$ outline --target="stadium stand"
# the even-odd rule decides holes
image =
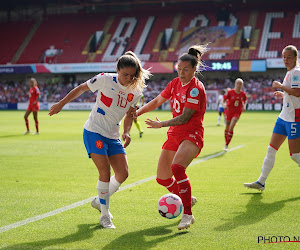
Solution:
[[[12,22],[6,22],[0,23],[0,33],[2,38],[0,40],[0,49],[1,51],[0,64],[5,64],[12,61],[13,58],[18,49],[22,44],[26,37],[29,33],[34,24],[34,21],[16,21]]]
[[[104,22],[104,18],[97,18],[97,15],[89,15],[70,14],[66,15],[54,15],[45,17],[32,39],[24,51],[18,62],[19,63],[36,63],[40,62],[44,52],[52,45],[56,48],[63,50],[62,54],[56,58],[56,63],[70,63],[85,62],[87,55],[82,55],[82,52],[89,37],[95,32],[103,29]]]
[[[299,29],[300,15],[298,10],[278,10],[270,11],[253,9],[237,11],[234,9],[228,10],[228,19],[219,19],[217,11],[201,9],[201,4],[196,5],[192,15],[185,9],[175,11],[162,8],[154,12],[145,10],[134,12],[86,13],[45,15],[42,19],[40,24],[20,56],[16,63],[21,64],[43,62],[43,56],[45,52],[51,45],[63,52],[55,58],[54,62],[61,63],[104,62],[114,61],[126,50],[131,49],[135,51],[143,61],[176,61],[178,57],[178,51],[183,34],[187,27],[195,27],[238,26],[233,47],[229,52],[211,52],[205,56],[203,60],[240,60],[272,58],[278,58],[283,47],[291,43],[296,44],[300,43]],[[1,50],[4,55],[0,60],[1,65],[13,61],[14,54],[29,33],[33,26],[33,21],[24,21],[17,23],[9,22],[0,24],[1,33],[8,34],[14,38],[2,42]],[[89,48],[88,43],[95,31],[101,31],[103,36],[92,56],[88,52]],[[244,26],[251,26],[252,30],[248,48],[241,48],[242,42],[242,34]],[[166,45],[165,41],[166,29],[172,34]],[[208,34],[204,42],[211,42],[212,37]]]

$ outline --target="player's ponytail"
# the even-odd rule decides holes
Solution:
[[[200,66],[200,68],[205,68],[206,66],[202,61],[202,57],[208,50],[207,46],[209,45],[207,44],[205,45],[194,45],[189,48],[188,53],[183,54],[179,59],[181,61],[190,61],[192,67],[196,67],[198,71]]]
[[[132,67],[136,68],[136,73],[135,77],[132,81],[132,83],[128,86],[131,90],[132,89],[138,88],[141,92],[146,87],[145,82],[148,78],[149,79],[152,75],[149,70],[143,69],[143,68],[140,61],[133,51],[127,51],[124,55],[119,58],[117,64],[117,69],[119,70],[126,67]]]

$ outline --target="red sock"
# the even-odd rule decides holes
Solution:
[[[175,194],[179,196],[179,193],[178,186],[174,178],[172,178],[164,180],[157,178],[156,179],[157,183],[167,188],[170,192]]]
[[[227,142],[226,144],[227,146],[230,142],[233,136],[233,131],[228,131]]]
[[[35,120],[36,132],[39,132],[39,123],[40,122],[36,121]]]
[[[25,122],[26,126],[28,132],[29,130],[29,123],[28,119],[25,119]]]
[[[228,142],[227,144],[228,140],[228,132],[230,131],[225,130],[224,134],[225,138],[226,145],[228,145]]]
[[[192,215],[191,206],[192,202],[191,197],[191,187],[189,179],[186,174],[185,172],[185,168],[182,166],[177,164],[173,164],[171,167],[178,186],[179,194],[180,197],[182,201],[184,209],[184,214]]]

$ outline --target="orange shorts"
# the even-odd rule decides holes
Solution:
[[[196,144],[199,149],[199,153],[194,157],[196,158],[200,153],[204,143],[203,138],[203,134],[202,136],[199,132],[195,131],[194,133],[186,134],[178,134],[174,135],[173,133],[168,133],[166,142],[163,144],[162,149],[164,149],[173,151],[177,151],[179,146],[183,140],[188,140]]]

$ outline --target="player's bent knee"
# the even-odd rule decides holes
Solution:
[[[122,183],[128,178],[129,174],[128,170],[124,170],[124,171],[116,173],[115,171],[115,177],[118,181],[118,182]]]
[[[290,158],[298,164],[299,167],[300,165],[300,153],[293,153],[295,154],[291,154]]]

